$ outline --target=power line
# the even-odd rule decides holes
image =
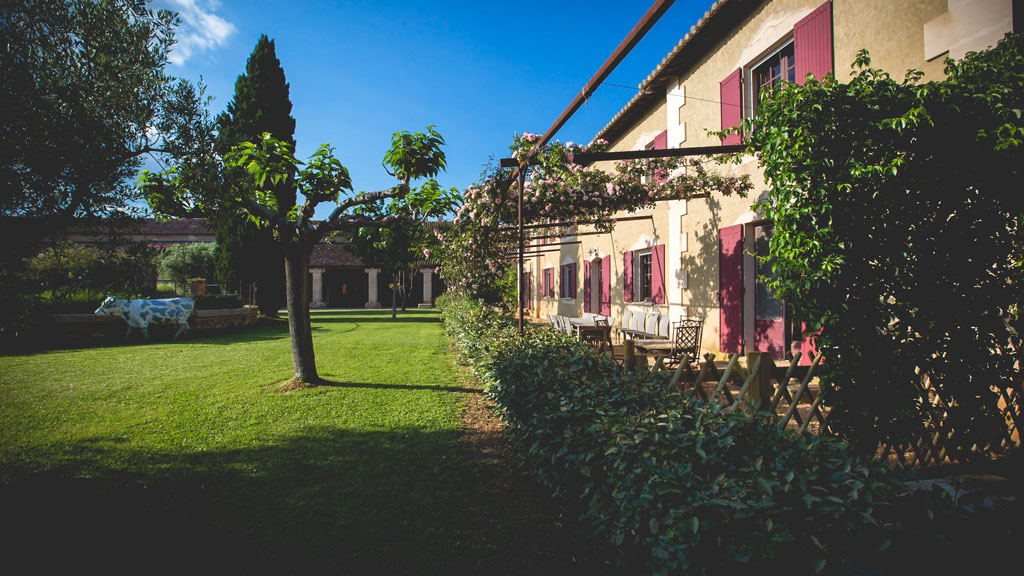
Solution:
[[[673,97],[677,97],[685,99],[689,99],[721,105],[723,104],[720,100],[714,100],[687,95],[674,94],[670,93],[666,96]],[[635,87],[605,82],[602,85],[613,87],[622,88],[637,91],[646,94],[653,94],[653,92]],[[749,110],[753,108],[749,106],[741,105],[744,109]],[[734,104],[724,104],[728,106],[737,106]]]

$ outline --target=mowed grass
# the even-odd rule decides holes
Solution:
[[[0,357],[0,545],[6,566],[31,566],[35,572],[64,567],[95,567],[144,573],[189,570],[263,573],[279,571],[432,573],[479,568],[486,552],[466,529],[467,499],[473,490],[474,464],[459,435],[464,377],[450,360],[436,311],[405,311],[393,322],[388,311],[328,311],[312,315],[318,368],[328,385],[282,394],[279,385],[292,376],[287,326],[280,324],[232,334]]]

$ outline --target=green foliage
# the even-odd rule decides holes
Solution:
[[[54,303],[65,303],[78,293],[109,294],[127,298],[152,294],[155,280],[153,263],[156,251],[143,242],[127,242],[92,246],[83,246],[71,243],[57,243],[28,261],[28,279],[37,294],[48,293],[47,301]]]
[[[443,137],[436,131],[434,125],[427,125],[427,133],[401,131],[393,134],[391,147],[384,157],[384,164],[391,169],[391,174],[403,182],[408,183],[412,180],[423,178],[433,178],[440,172],[446,170],[446,159],[442,148],[445,144]]]
[[[571,337],[536,328],[519,338],[512,319],[458,297],[447,296],[438,300],[449,336],[483,381],[523,458],[524,469],[573,507],[590,524],[596,537],[613,547],[627,565],[641,561],[652,574],[726,574],[752,566],[773,571],[817,572],[823,568],[870,568],[899,528],[894,507],[905,487],[882,463],[867,464],[853,456],[844,443],[784,432],[767,419],[755,418],[666,389],[665,374],[626,372],[606,355],[600,355]]]
[[[942,444],[958,458],[969,458],[973,445],[998,447],[1006,429],[998,405],[1001,391],[1019,386],[1020,317],[1022,286],[1021,217],[1024,212],[1024,196],[1008,191],[1021,178],[1024,95],[1024,36],[1010,34],[990,51],[969,54],[962,62],[947,61],[948,79],[921,83],[921,74],[911,71],[900,81],[872,67],[866,51],[860,54],[848,84],[830,78],[775,89],[759,105],[757,117],[746,126],[751,154],[757,149],[769,187],[766,201],[758,207],[776,225],[770,244],[775,295],[794,305],[811,330],[822,329],[817,342],[827,358],[821,369],[834,386],[830,421],[836,431],[870,451],[881,441],[900,444],[917,435],[932,406],[920,401],[921,374],[926,374],[949,408],[947,425],[958,433]]]
[[[160,278],[177,282],[185,282],[190,279],[203,278],[212,283],[215,276],[216,248],[215,243],[191,243],[171,246],[162,252],[159,259],[159,272]]]
[[[105,214],[125,206],[135,195],[130,184],[145,154],[181,154],[194,143],[195,119],[201,115],[192,98],[196,91],[185,81],[176,82],[164,72],[177,18],[171,12],[149,10],[143,2],[124,0],[41,0],[30,2],[3,2],[0,11],[0,79],[4,87],[5,131],[0,146],[0,188],[9,191],[0,197],[0,216],[63,218],[64,227],[71,225],[71,218]]]

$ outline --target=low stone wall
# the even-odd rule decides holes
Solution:
[[[66,344],[76,342],[102,342],[106,343],[123,340],[128,324],[121,318],[113,316],[99,316],[92,314],[60,314],[50,316],[48,326],[39,331],[40,340],[48,344]],[[196,310],[190,321],[190,327],[186,335],[198,336],[222,330],[255,326],[258,322],[258,311],[254,306],[235,309],[207,310]],[[169,339],[178,330],[176,325],[151,325],[148,330],[152,340]],[[137,330],[132,338],[142,338]]]
[[[243,307],[245,308],[214,310],[200,310],[195,312],[192,329],[201,332],[229,328],[235,328],[255,325],[258,320],[257,308],[253,307]]]

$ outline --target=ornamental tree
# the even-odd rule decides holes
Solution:
[[[359,228],[409,225],[446,210],[452,200],[432,186],[411,187],[413,180],[435,177],[444,167],[443,139],[429,126],[427,134],[397,133],[383,164],[398,180],[395,186],[380,191],[353,193],[349,172],[334,156],[332,147],[325,143],[304,163],[294,157],[292,146],[265,133],[258,142],[245,142],[237,146],[223,159],[215,154],[192,159],[181,167],[159,174],[145,174],[142,185],[152,206],[173,206],[187,203],[202,208],[204,200],[202,191],[211,187],[230,190],[232,203],[246,211],[252,221],[270,229],[284,254],[288,317],[294,372],[294,385],[312,385],[320,382],[315,363],[307,288],[309,271],[309,258],[314,246],[330,233],[346,233]],[[296,192],[295,198],[303,197],[305,201],[288,206],[281,203],[277,190],[285,182],[292,182]],[[334,202],[337,206],[325,220],[313,221],[314,210],[323,202]],[[358,208],[388,202],[391,207],[387,214],[375,214]]]
[[[867,52],[858,55],[848,84],[829,79],[785,85],[760,102],[756,118],[745,123],[749,152],[759,149],[768,187],[767,199],[759,207],[776,225],[769,245],[775,295],[796,306],[824,352],[823,377],[834,384],[830,421],[834,430],[870,452],[882,441],[901,446],[914,437],[935,408],[921,397],[925,375],[943,400],[947,424],[956,434],[939,442],[959,458],[968,457],[972,445],[998,447],[1007,431],[999,405],[1015,389],[1020,403],[1022,268],[1024,196],[1013,190],[1024,166],[1024,36],[1010,34],[992,50],[970,54],[962,61],[947,60],[947,79],[921,83],[921,73],[910,71],[901,80],[871,66]]]

